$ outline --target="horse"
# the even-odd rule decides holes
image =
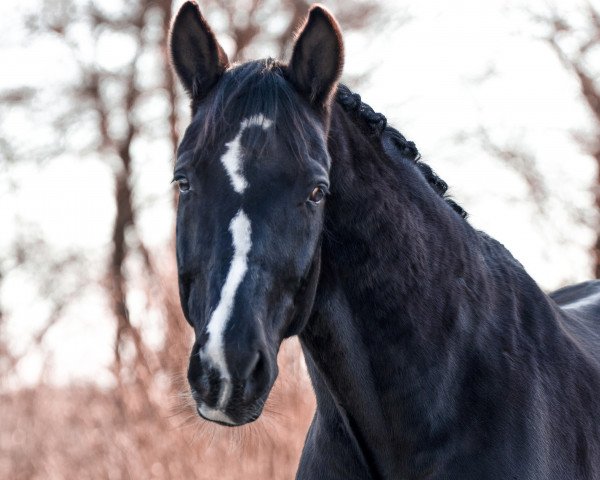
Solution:
[[[470,225],[462,208],[446,196],[447,185],[419,158],[417,148],[339,82],[344,60],[343,36],[335,19],[324,7],[313,5],[296,38],[289,63],[268,59],[232,65],[196,3],[187,1],[175,16],[169,36],[172,67],[190,98],[192,119],[178,148],[174,177],[180,189],[176,223],[176,256],[182,312],[195,332],[187,376],[200,418],[235,428],[259,417],[277,374],[277,353],[284,338],[299,336],[317,403],[298,467],[297,479],[600,479],[600,281],[570,286],[547,296],[503,245]]]

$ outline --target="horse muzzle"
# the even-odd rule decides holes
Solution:
[[[251,351],[229,351],[225,353],[228,360],[226,368],[221,368],[224,356],[215,358],[195,346],[192,351],[188,373],[188,381],[190,385],[192,394],[197,406],[197,412],[202,418],[225,426],[237,426],[252,422],[258,418],[262,412],[264,404],[277,374],[277,368],[275,359],[270,359],[264,348],[258,348]]]

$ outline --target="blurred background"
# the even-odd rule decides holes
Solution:
[[[173,246],[176,192],[171,183],[175,147],[189,119],[188,104],[169,67],[166,43],[171,17],[182,2],[167,0],[3,0],[0,4],[0,384],[0,478],[13,479],[189,479],[292,479],[315,404],[296,340],[285,342],[279,357],[281,374],[262,419],[241,429],[225,429],[198,421],[190,405],[184,377],[192,333],[180,314]],[[545,290],[600,276],[600,1],[487,0],[421,1],[324,0],[344,29],[347,55],[345,81],[418,146],[424,157],[450,185],[453,197],[470,212],[470,222],[503,242]],[[306,0],[198,0],[231,58],[288,57],[292,35],[308,9]]]

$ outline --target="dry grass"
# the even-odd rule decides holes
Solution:
[[[280,376],[260,419],[246,427],[232,428],[220,427],[198,419],[191,408],[187,397],[163,391],[151,395],[160,402],[149,402],[133,391],[101,390],[94,386],[73,386],[66,388],[41,387],[0,395],[1,424],[0,429],[0,478],[16,480],[25,479],[224,479],[289,479],[294,477],[304,438],[314,410],[314,398],[302,366],[297,345],[287,345],[280,356]]]

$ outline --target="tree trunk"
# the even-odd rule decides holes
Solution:
[[[592,248],[593,268],[595,278],[600,279],[600,217],[600,193],[600,147],[598,147],[594,153],[593,156],[596,162],[597,171],[595,183],[593,187],[594,199],[597,217],[595,223],[596,227],[594,244]],[[600,146],[600,138],[598,142]]]

